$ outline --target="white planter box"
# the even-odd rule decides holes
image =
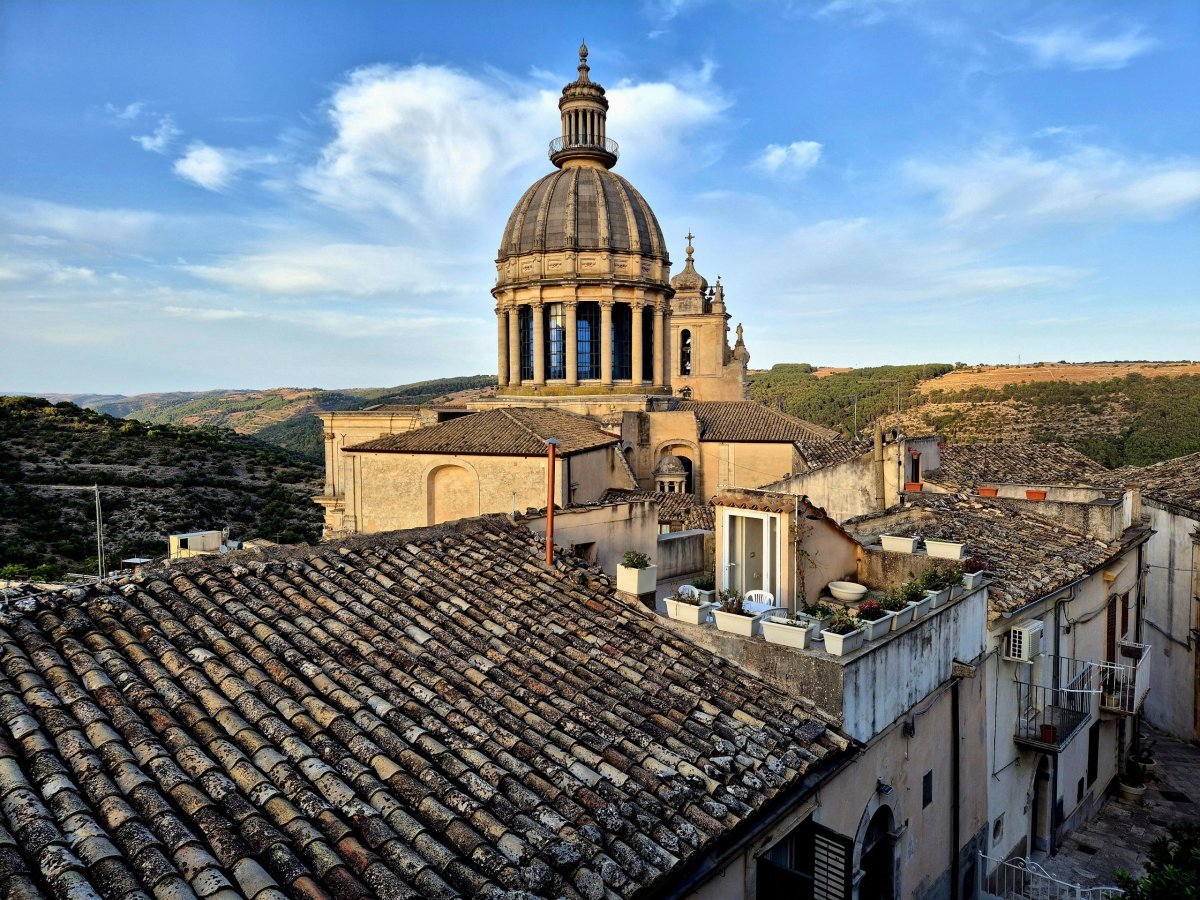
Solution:
[[[734,613],[728,613],[716,608],[713,612],[718,629],[746,637],[750,637],[757,633],[762,633],[761,625],[758,621],[759,616],[745,616]]]
[[[809,624],[795,625],[785,624],[782,619],[768,617],[761,621],[764,637],[768,642],[797,649],[806,649],[812,637]]]
[[[810,641],[820,640],[820,635],[823,630],[829,626],[832,621],[833,616],[828,616],[820,618],[801,613],[797,613],[796,618],[805,620],[809,623]]]
[[[699,625],[707,623],[712,604],[703,603],[698,606],[668,599],[664,601],[670,618],[690,624]]]
[[[939,591],[926,591],[926,596],[931,599],[931,609],[936,609],[948,602],[950,594],[950,589],[946,588]]]
[[[926,594],[922,600],[918,601],[914,606],[914,611],[913,620],[915,621],[927,616],[931,610],[933,599],[932,594]]]
[[[912,554],[916,546],[917,538],[913,537],[902,537],[890,535],[881,535],[881,542],[883,550],[889,552],[905,553]]]
[[[915,604],[908,604],[902,610],[892,613],[892,630],[897,631],[907,626],[912,621],[915,608]]]
[[[872,621],[859,618],[857,620],[861,625],[866,640],[878,640],[892,630],[892,624],[893,614],[889,613],[879,619]]]
[[[715,604],[717,601],[716,590],[707,591],[696,588],[696,592],[702,604]]]
[[[977,587],[982,583],[983,577],[982,571],[973,573],[964,573],[962,580],[962,584],[963,588],[969,590]]]
[[[965,544],[958,542],[953,542],[927,538],[925,542],[928,557],[956,560],[963,559]]]
[[[630,594],[640,595],[655,592],[657,584],[657,565],[651,565],[642,569],[629,568],[618,564],[617,571],[617,589]]]
[[[822,636],[827,652],[835,656],[844,656],[857,650],[862,646],[864,635],[863,630],[859,629],[846,635],[837,634],[827,630],[822,631]]]

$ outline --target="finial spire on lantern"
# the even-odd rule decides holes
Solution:
[[[686,237],[688,243],[686,249],[686,262],[692,262],[694,250],[692,243],[694,236],[690,229]]]
[[[590,68],[587,63],[588,53],[588,48],[585,41],[581,40],[581,44],[579,48],[579,56],[580,60],[578,68],[579,76],[577,81],[585,83],[589,81],[589,74]]]

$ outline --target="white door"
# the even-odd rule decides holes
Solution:
[[[743,595],[751,590],[765,590],[777,596],[779,553],[778,547],[780,528],[778,514],[724,510],[723,515],[723,528],[725,533],[723,587],[734,590]]]

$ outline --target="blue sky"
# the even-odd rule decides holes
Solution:
[[[526,186],[549,169],[544,147],[559,129],[555,102],[586,36],[593,76],[610,90],[609,134],[622,144],[619,167],[656,210],[679,270],[687,229],[695,230],[698,269],[724,281],[734,321],[743,321],[754,368],[787,361],[856,366],[906,362],[1200,358],[1200,3],[834,1],[790,4],[682,1],[637,3],[29,2],[0,3],[0,390],[132,392],[233,387],[385,385],[494,370],[493,259],[507,215]]]

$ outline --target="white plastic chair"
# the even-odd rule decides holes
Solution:
[[[781,609],[777,604],[772,593],[764,590],[750,590],[743,596],[743,609],[754,614],[760,614]]]
[[[690,584],[683,584],[677,590],[681,595],[694,596],[699,595],[699,590],[694,586]]]

